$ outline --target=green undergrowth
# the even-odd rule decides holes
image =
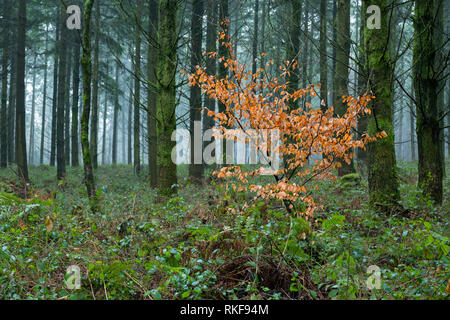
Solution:
[[[255,200],[251,194],[226,191],[212,178],[199,187],[188,183],[186,167],[179,168],[179,195],[163,202],[149,186],[147,176],[136,177],[129,166],[101,167],[96,171],[97,185],[101,206],[100,213],[93,215],[89,209],[82,180],[82,168],[69,169],[65,181],[55,182],[55,169],[45,166],[30,168],[31,183],[27,188],[27,199],[19,198],[19,188],[13,169],[0,170],[0,299],[448,299],[449,263],[449,177],[444,182],[446,199],[442,207],[435,206],[430,200],[424,199],[416,186],[417,169],[414,165],[401,163],[400,168],[402,204],[408,211],[408,215],[378,213],[367,205],[366,180],[357,176],[338,182],[321,182],[320,187],[313,195],[320,206],[310,224],[301,217],[290,217],[280,202]],[[71,277],[65,273],[72,264],[80,268],[81,288],[73,290],[66,288]],[[367,273],[369,266],[375,266],[376,273]]]

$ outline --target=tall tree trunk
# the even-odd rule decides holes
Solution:
[[[203,168],[202,161],[203,157],[202,152],[202,146],[195,139],[195,137],[201,135],[201,114],[202,105],[201,88],[197,86],[192,86],[190,89],[190,119],[191,149],[190,147],[191,162],[189,168],[189,176],[191,181],[195,183],[200,183],[203,175]],[[203,0],[194,0],[191,22],[191,73],[195,72],[197,66],[201,65],[202,45],[202,24],[204,8],[204,4]],[[196,128],[199,131],[196,135]],[[196,126],[196,122],[200,125]],[[199,161],[195,161],[197,157]],[[256,66],[256,61],[253,65]]]
[[[66,171],[65,165],[66,163],[64,149],[65,145],[64,141],[65,111],[66,80],[67,54],[67,29],[63,23],[66,19],[66,9],[62,4],[61,9],[61,20],[62,24],[61,29],[61,35],[59,47],[59,67],[58,84],[57,119],[57,135],[56,139],[57,149],[57,179],[59,180],[63,179]]]
[[[322,111],[327,110],[328,106],[328,84],[327,80],[328,76],[327,67],[328,69],[327,60],[327,46],[326,42],[327,36],[327,16],[326,12],[327,6],[327,0],[320,0],[320,42],[319,46],[320,56],[320,80],[321,86],[320,90],[321,106]]]
[[[71,81],[72,61],[73,56],[72,55],[72,42],[73,38],[71,33],[67,33],[68,38],[66,55],[67,59],[66,80],[65,91],[66,89],[65,97],[64,131],[64,157],[66,166],[70,166],[70,147],[71,143],[70,136],[70,115],[71,111],[70,102],[70,85]]]
[[[369,193],[370,201],[373,205],[396,204],[399,199],[399,185],[397,176],[395,151],[391,91],[392,85],[391,81],[393,72],[388,51],[386,47],[389,37],[389,32],[388,28],[384,27],[380,29],[368,29],[366,25],[364,35],[366,56],[369,78],[369,85],[368,92],[372,91],[376,98],[371,102],[372,111],[372,115],[369,120],[368,127],[368,135],[373,136],[380,132],[384,131],[389,135],[385,138],[369,143],[368,148],[368,173]],[[377,5],[384,10],[381,15],[381,25],[386,26],[389,12],[386,12],[388,5],[388,0],[363,0],[365,13],[369,5]]]
[[[18,21],[17,59],[16,61],[17,65],[16,82],[16,145],[16,161],[18,168],[19,177],[24,185],[29,181],[28,173],[25,126],[25,53],[26,31],[26,0],[19,0]]]
[[[176,83],[175,78],[177,70],[176,58],[177,54],[177,33],[176,26],[177,0],[160,0],[159,46],[159,55],[157,73],[157,90],[158,94],[157,103],[157,131],[158,143],[157,141],[159,174],[158,183],[158,193],[163,196],[168,196],[176,192],[177,176],[177,169],[176,164],[172,161],[171,154],[176,145],[171,139],[172,134],[176,128]]]
[[[147,95],[148,97],[147,130],[148,130],[148,152],[150,187],[152,188],[156,188],[158,184],[157,150],[156,117],[156,106],[157,102],[156,83],[156,68],[158,61],[158,52],[156,43],[149,43],[147,63],[148,67],[148,80],[149,82]],[[159,2],[156,0],[149,0],[149,37],[152,39],[156,39],[158,30],[158,6]]]
[[[337,38],[336,68],[334,75],[334,101],[335,111],[338,116],[343,116],[347,110],[347,105],[342,100],[343,95],[348,95],[349,69],[350,45],[350,0],[338,0],[337,23],[337,28],[339,31]],[[338,175],[341,176],[355,172],[353,160],[351,160],[349,164],[341,159],[341,165],[338,169]]]
[[[106,156],[106,126],[107,122],[108,104],[108,89],[106,84],[105,82],[104,101],[103,121],[102,132],[102,153],[101,151],[102,157],[102,164],[103,166],[107,163],[105,162]],[[110,73],[109,72],[108,68],[109,69],[108,65],[109,63],[109,59],[107,59],[106,68],[106,74]]]
[[[117,148],[118,140],[117,142],[118,132],[118,124],[119,102],[119,89],[120,91],[119,82],[119,72],[120,64],[118,60],[116,63],[116,69],[115,80],[116,86],[114,96],[114,106],[113,125],[113,129],[112,150],[112,164],[115,165],[117,164]]]
[[[266,39],[265,35],[266,25],[266,17],[268,9],[267,6],[268,8],[267,0],[263,0],[262,7],[261,28],[260,47],[260,51],[261,53],[265,53],[265,45]],[[261,61],[260,62],[260,67],[264,69],[265,67],[265,59],[264,55],[260,57]]]
[[[129,99],[128,118],[128,165],[132,165],[132,121],[133,103],[133,93],[132,84],[131,84],[133,80],[131,78],[130,85]]]
[[[83,157],[84,173],[84,181],[87,189],[87,193],[90,200],[91,207],[93,212],[97,212],[97,203],[95,183],[89,143],[89,126],[91,102],[91,23],[92,8],[94,0],[86,0],[84,8],[84,22],[82,44],[82,48],[83,52],[81,61],[83,84],[83,108],[81,120],[81,140]]]
[[[254,13],[254,27],[253,32],[252,55],[252,75],[256,74],[257,70],[257,63],[258,47],[258,43],[259,23],[259,0],[255,0]]]
[[[44,163],[45,141],[45,136],[46,118],[47,94],[48,62],[48,26],[46,26],[46,36],[45,47],[44,70],[44,77],[43,98],[42,115],[41,130],[40,153],[40,157],[39,162],[41,165]]]
[[[15,51],[16,53],[16,45],[12,45],[11,54],[10,81],[9,95],[8,102],[8,119],[9,123],[8,130],[8,163],[15,163],[16,159],[15,154],[15,127],[16,119],[15,121],[16,107],[16,97],[17,93],[16,86],[17,78],[16,74],[17,70],[16,56]]]
[[[434,0],[434,7],[436,12],[435,14],[436,20],[434,32],[435,44],[437,48],[435,63],[435,71],[441,70],[445,73],[444,67],[447,63],[447,59],[445,49],[445,43],[448,39],[444,40],[445,29],[444,28],[444,0]],[[439,127],[444,128],[445,126],[445,120],[444,115],[446,111],[448,111],[449,107],[445,105],[444,91],[447,77],[444,79],[438,79],[437,96],[438,116],[440,119]],[[445,177],[445,131],[443,128],[439,133],[439,146],[441,154],[442,173]]]
[[[99,112],[98,108],[99,76],[99,48],[100,16],[100,1],[95,2],[95,14],[94,49],[93,77],[92,82],[93,89],[92,92],[92,104],[91,127],[90,144],[93,166],[95,170],[98,166],[98,116]]]
[[[302,88],[307,88],[305,87],[309,84],[308,73],[308,68],[309,66],[307,61],[309,53],[309,40],[308,36],[309,22],[309,6],[307,2],[305,2],[304,5],[304,9],[303,32],[303,47],[301,59],[302,61],[302,66],[301,70],[302,78],[302,85],[301,83]],[[308,95],[305,95],[304,99],[302,100],[307,100]]]
[[[10,5],[9,1],[3,1],[3,9],[4,9],[2,22],[3,32],[3,36],[2,57],[1,61],[2,69],[2,88],[1,92],[0,121],[0,168],[7,168],[8,154],[8,127],[9,127],[7,119],[7,98],[8,76],[8,56],[10,53],[9,48],[9,34],[8,27],[10,15]]]
[[[337,45],[337,36],[338,38],[337,31],[337,4],[338,0],[332,0],[332,23],[333,27],[332,38],[333,39],[332,46],[332,75],[333,79],[332,83],[331,98],[332,103],[334,103],[335,99],[335,97],[334,76],[336,72],[336,67]]]
[[[79,97],[80,75],[80,38],[76,34],[73,48],[74,50],[73,57],[74,55],[73,81],[73,86],[72,109],[72,117],[71,140],[71,157],[73,167],[79,167],[79,151],[78,128],[78,124],[79,120],[78,116],[79,112]]]
[[[299,65],[300,39],[300,34],[302,14],[302,0],[290,0],[290,27],[288,35],[287,49],[286,50],[287,60],[290,61],[295,60]],[[299,83],[299,79],[298,66],[293,70],[292,68],[287,80],[288,84],[287,87],[289,92],[292,93],[298,90]],[[292,101],[290,104],[290,109],[296,109],[298,106],[296,102]]]
[[[436,51],[437,47],[434,38],[434,32],[436,25],[433,25],[435,18],[435,10],[434,1],[416,1],[415,6],[415,13],[414,26],[415,40],[413,50],[413,78],[416,101],[416,120],[418,144],[418,148],[419,166],[418,164],[419,177],[418,181],[419,187],[423,189],[424,195],[430,197],[437,204],[442,204],[443,190],[443,161],[440,148],[440,136],[439,107],[437,104],[437,89],[439,85],[435,71]]]
[[[366,93],[367,87],[367,74],[365,56],[364,33],[364,28],[366,21],[366,17],[363,4],[361,5],[360,12],[360,16],[359,43],[359,54],[358,77],[358,84],[357,95],[361,96]],[[358,166],[361,171],[365,173],[367,166],[367,150],[359,147],[356,151],[357,155]],[[363,133],[367,132],[367,127],[369,116],[367,115],[361,115],[358,119],[357,129],[358,131],[358,138],[361,139]]]
[[[220,58],[228,59],[229,55],[227,46],[222,45],[224,41],[229,41],[228,37],[229,33],[228,34],[229,27],[226,23],[227,20],[229,20],[229,0],[219,0],[219,19],[220,31],[224,32],[226,36],[223,40],[219,40],[219,46],[218,53]],[[232,159],[227,159],[227,144],[226,139],[223,139],[222,144],[221,150],[222,154],[220,162],[221,165],[225,165]],[[218,75],[219,79],[225,79],[227,75],[227,69],[224,64],[225,60],[218,64]],[[225,112],[226,107],[223,103],[219,102],[218,105],[218,110],[220,113]]]
[[[416,160],[416,131],[415,126],[414,109],[414,104],[413,104],[409,113],[410,115],[410,145],[411,151],[410,149],[411,155],[411,160],[414,161]]]
[[[61,25],[59,9],[58,5],[56,16],[57,14],[56,31],[55,39],[54,58],[53,83],[52,108],[51,139],[50,162],[50,166],[55,166],[56,160],[56,140],[57,134],[56,136],[57,126],[57,110],[58,88],[58,83],[59,51],[60,31]]]
[[[217,50],[216,37],[217,39],[217,26],[218,6],[216,0],[207,0],[207,20],[206,43],[206,52],[216,52]],[[206,56],[205,58],[206,70],[207,74],[212,75],[216,75],[217,69],[217,63],[216,59]],[[209,117],[205,111],[203,117],[203,128],[204,132],[211,129],[215,126],[215,122],[213,117]],[[211,98],[205,93],[204,102],[204,108],[207,110],[216,111],[216,100]],[[205,141],[203,147],[203,151],[205,148],[205,146],[210,143]],[[215,144],[215,137],[210,137],[214,142]],[[215,153],[210,155],[215,159]]]
[[[121,108],[122,122],[121,126],[122,134],[122,162],[123,164],[127,163],[126,156],[126,129],[125,131],[126,125],[126,115],[125,108],[123,107]]]
[[[36,103],[35,105],[36,89],[36,80],[37,68],[36,64],[37,58],[37,54],[35,54],[34,57],[33,61],[33,65],[32,92],[32,108],[30,116],[30,124],[29,129],[30,127],[29,150],[29,164],[33,165],[34,161],[34,150],[35,144],[34,146],[35,126],[34,124],[35,120],[35,109]]]
[[[133,127],[134,135],[134,172],[137,176],[140,172],[141,165],[140,160],[140,98],[140,84],[141,62],[141,33],[138,26],[136,26],[135,53],[135,79],[134,86],[135,84],[134,97],[134,129]],[[141,18],[143,6],[143,2],[141,0],[138,5],[137,20],[137,24],[141,24],[142,19]]]

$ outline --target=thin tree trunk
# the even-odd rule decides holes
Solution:
[[[328,68],[327,61],[327,46],[326,42],[327,34],[327,19],[326,14],[327,4],[327,0],[320,0],[320,42],[319,46],[320,56],[320,82],[321,86],[320,90],[321,106],[322,111],[327,110],[328,106],[328,88],[327,83],[328,83],[327,79],[328,75],[327,68]]]
[[[29,181],[27,159],[25,127],[25,53],[26,31],[26,0],[19,0],[18,21],[17,61],[16,59],[17,66],[16,81],[16,161],[18,168],[18,174],[24,186]]]
[[[338,116],[341,116],[345,114],[347,110],[347,105],[342,100],[342,96],[348,95],[349,69],[350,45],[350,0],[338,0],[337,23],[337,28],[339,31],[337,39],[336,67],[334,75],[334,101],[335,111]],[[340,177],[355,172],[353,160],[348,163],[341,158],[341,165],[338,169],[338,174]]]
[[[410,110],[410,145],[411,151],[410,149],[411,155],[411,160],[414,161],[416,160],[416,144],[415,146],[416,137],[415,120],[413,110]],[[414,109],[414,105],[412,105],[411,108]]]
[[[97,212],[97,201],[95,183],[93,171],[92,161],[90,153],[89,138],[89,126],[91,102],[91,32],[91,22],[92,8],[94,0],[86,0],[84,8],[84,22],[82,46],[83,52],[81,62],[83,82],[83,108],[81,120],[81,139],[83,156],[84,172],[84,181],[87,189],[87,193],[90,200],[91,207],[93,212]]]
[[[37,54],[35,54],[34,57],[33,61],[33,65],[32,92],[32,108],[30,118],[30,127],[29,150],[29,164],[33,165],[34,161],[34,148],[35,124],[34,126],[35,118],[35,109],[36,103],[35,105],[36,89],[36,79],[37,69],[36,64],[37,58]]]
[[[287,59],[289,61],[295,60],[299,65],[300,39],[300,33],[302,14],[302,0],[290,0],[290,27],[288,35],[287,50],[286,49]],[[298,90],[299,82],[298,65],[295,69],[291,69],[290,75],[287,79],[288,85],[288,91],[292,93]],[[289,103],[291,109],[296,109],[299,105],[293,101]]]
[[[99,76],[99,50],[100,10],[100,1],[97,1],[95,5],[95,13],[94,50],[93,75],[92,84],[93,88],[92,95],[92,111],[90,144],[93,166],[95,170],[98,166],[98,116],[99,112],[98,107]]]
[[[71,111],[70,102],[70,85],[71,81],[72,61],[73,56],[72,53],[72,34],[68,33],[67,49],[66,53],[67,61],[66,77],[67,77],[66,81],[65,90],[66,91],[65,96],[64,133],[64,157],[66,166],[70,166],[70,147],[71,143],[70,136],[71,132],[70,131],[70,115]]]
[[[15,127],[16,119],[15,121],[16,107],[16,94],[17,96],[16,85],[17,80],[16,74],[17,70],[16,55],[15,53],[17,49],[14,44],[11,50],[11,61],[10,82],[8,108],[8,119],[9,123],[8,130],[8,163],[15,163],[16,158],[15,155]]]
[[[364,27],[366,18],[363,4],[361,5],[360,12],[361,19],[359,34],[359,43],[360,51],[359,55],[358,78],[358,84],[357,95],[362,96],[366,92],[367,88],[367,70],[363,67],[366,65],[365,58],[364,31]],[[358,167],[364,174],[367,167],[367,150],[363,148],[356,149],[357,155]],[[369,116],[364,114],[359,117],[357,126],[358,130],[358,138],[361,139],[363,133],[367,131],[367,127]]]
[[[129,99],[128,118],[128,165],[131,165],[132,163],[132,122],[133,102],[133,93],[132,84],[133,80],[132,78],[130,82]]]
[[[149,83],[148,88],[148,110],[147,119],[148,141],[148,152],[150,187],[152,188],[156,188],[158,184],[157,150],[156,117],[156,106],[157,102],[156,83],[156,68],[158,61],[158,51],[155,43],[149,43],[147,63],[148,65],[148,79]],[[158,25],[158,0],[149,0],[149,36],[154,39],[157,39]]]
[[[203,160],[201,145],[195,140],[195,136],[199,136],[195,132],[197,128],[201,135],[201,126],[196,126],[195,123],[201,124],[201,113],[202,105],[201,88],[197,86],[192,86],[190,89],[190,114],[191,152],[191,162],[189,168],[189,177],[192,182],[196,183],[200,183],[203,175],[203,171],[202,158]],[[202,25],[204,6],[203,0],[194,0],[193,5],[191,24],[191,72],[194,73],[197,66],[201,65],[202,45]],[[253,65],[256,66],[256,61]],[[195,160],[200,160],[199,162]]]
[[[71,157],[73,167],[79,167],[79,151],[78,128],[78,124],[79,120],[78,116],[79,112],[79,97],[80,75],[80,39],[77,35],[75,38],[75,42],[73,47],[74,51],[73,55],[74,57],[73,80],[73,86],[72,109],[72,117],[71,140]]]
[[[219,57],[226,59],[218,64],[218,75],[219,79],[225,79],[227,75],[227,69],[224,64],[226,60],[229,56],[227,46],[222,45],[224,41],[228,41],[227,36],[228,38],[229,32],[228,34],[229,26],[225,24],[228,19],[229,21],[229,0],[219,0],[219,21],[220,31],[224,32],[226,36],[223,40],[219,40],[219,50],[218,48]],[[223,139],[221,151],[222,153],[220,164],[224,165],[232,161],[226,161],[232,159],[227,159],[227,144],[226,139]],[[225,112],[226,107],[223,103],[219,102],[218,105],[218,110],[220,113]]]
[[[332,75],[333,79],[332,83],[331,98],[330,100],[334,103],[335,99],[334,74],[335,76],[336,71],[336,67],[337,45],[337,6],[338,0],[332,0],[333,7],[332,8],[332,20],[333,30],[332,37],[333,35],[332,64]]]
[[[106,154],[106,125],[107,121],[108,103],[108,89],[106,84],[105,83],[104,100],[103,123],[102,142],[102,163],[103,167],[106,163],[105,164]],[[107,59],[106,68],[106,74],[110,73],[108,69],[109,59]]]
[[[253,32],[252,55],[252,75],[256,74],[257,70],[257,63],[258,47],[258,43],[259,23],[259,0],[255,0],[254,13],[254,27]]]
[[[140,172],[141,165],[140,160],[140,115],[140,84],[141,62],[141,33],[137,26],[136,28],[135,51],[135,80],[134,84],[135,88],[134,93],[134,129],[133,127],[134,135],[134,172],[137,176]],[[140,24],[142,19],[141,19],[143,3],[141,0],[138,5],[137,19],[137,23]]]
[[[118,140],[117,142],[118,130],[118,124],[119,102],[119,69],[120,65],[118,60],[116,63],[116,70],[115,79],[116,85],[114,97],[114,106],[113,125],[113,129],[112,150],[112,164],[115,165],[117,164],[117,148]]]
[[[44,77],[43,100],[42,115],[41,130],[40,153],[40,158],[39,163],[42,165],[44,162],[45,140],[45,134],[46,118],[47,86],[48,70],[47,72],[48,66],[48,26],[46,26],[46,35],[45,48],[44,71]]]
[[[67,54],[67,29],[63,25],[61,28],[61,36],[59,50],[59,61],[58,90],[57,113],[57,135],[56,139],[57,147],[57,179],[61,181],[64,177],[66,171],[65,164],[66,164],[65,157],[64,149],[65,145],[64,141],[65,111],[65,106],[66,98],[65,100],[66,90],[66,74],[67,60],[66,62]],[[61,6],[61,20],[62,22],[66,21],[66,11],[64,7],[65,6]]]
[[[2,68],[2,82],[0,114],[0,168],[7,168],[8,154],[8,131],[9,125],[7,119],[7,103],[8,71],[8,56],[11,52],[8,50],[9,42],[9,35],[8,26],[10,15],[10,5],[9,1],[4,1],[3,5],[4,9],[2,22],[3,30],[3,37],[2,58],[1,62]]]
[[[207,0],[207,20],[206,43],[206,52],[217,52],[216,36],[217,38],[217,20],[218,8],[216,0]],[[206,64],[206,70],[207,74],[212,75],[216,75],[217,69],[217,64],[216,59],[207,56],[205,64]],[[207,112],[204,112],[203,117],[203,128],[204,132],[205,132],[213,128],[215,124],[214,118],[207,115]],[[212,99],[205,93],[204,102],[204,108],[207,110],[216,111],[216,100]],[[207,143],[210,144],[206,140],[203,146],[203,151]],[[212,139],[215,145],[215,138],[211,136],[210,138]],[[215,153],[210,155],[215,159]]]
[[[60,32],[61,24],[60,19],[59,6],[58,5],[56,14],[57,16],[56,29],[54,55],[53,85],[52,112],[51,144],[50,157],[50,166],[55,166],[56,160],[56,142],[57,120],[57,110],[58,88],[58,84],[59,50]]]

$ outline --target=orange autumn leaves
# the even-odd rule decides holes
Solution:
[[[280,134],[280,143],[275,147],[283,160],[283,167],[274,173],[275,181],[270,184],[249,184],[248,178],[262,174],[262,168],[253,169],[236,166],[224,167],[214,174],[221,178],[234,177],[240,181],[240,187],[232,186],[236,191],[249,190],[256,193],[257,197],[263,199],[276,198],[284,202],[289,212],[303,214],[307,217],[311,217],[317,206],[312,197],[312,188],[308,185],[315,180],[334,179],[332,169],[340,166],[340,161],[350,162],[355,148],[365,148],[365,144],[376,139],[365,134],[358,140],[353,131],[356,127],[358,117],[364,114],[371,114],[367,104],[376,97],[369,95],[357,98],[348,96],[342,97],[348,108],[344,116],[336,117],[332,106],[324,112],[305,100],[306,96],[316,97],[319,85],[313,85],[289,93],[287,80],[297,67],[297,61],[289,61],[280,67],[280,76],[275,76],[265,70],[271,68],[274,62],[270,59],[264,68],[259,68],[254,75],[246,65],[239,63],[226,36],[222,32],[219,37],[219,42],[228,49],[228,57],[218,57],[217,53],[207,53],[208,57],[217,59],[228,70],[228,76],[222,79],[207,73],[204,68],[197,67],[195,72],[189,75],[190,86],[199,86],[205,94],[223,104],[226,108],[221,112],[207,109],[207,115],[214,118],[219,124],[217,128],[224,138],[225,129],[239,129],[245,133],[269,130],[278,130]],[[320,155],[321,159],[312,164],[310,162],[311,157]],[[261,155],[271,161],[271,152]],[[382,138],[387,135],[383,132],[376,136]],[[271,150],[270,141],[267,150]],[[299,206],[299,200],[303,205]]]

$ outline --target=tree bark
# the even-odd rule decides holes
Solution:
[[[321,106],[322,111],[326,111],[328,107],[328,85],[327,77],[328,79],[327,50],[327,45],[326,41],[327,35],[327,17],[326,13],[327,5],[327,0],[320,0],[320,42],[319,46],[320,56],[320,82],[321,86],[320,90]]]
[[[350,46],[350,0],[338,0],[337,19],[337,28],[339,31],[337,38],[336,67],[334,77],[334,102],[335,112],[337,116],[343,116],[347,110],[347,105],[343,103],[342,98],[344,95],[348,95],[349,68]],[[348,163],[342,160],[341,165],[338,169],[338,174],[340,177],[355,172],[353,160]]]
[[[65,109],[66,80],[67,54],[67,29],[64,24],[66,20],[66,12],[65,7],[61,4],[61,36],[59,50],[59,61],[58,90],[57,113],[57,134],[56,141],[57,152],[56,156],[57,160],[57,180],[63,180],[66,170],[65,165],[66,163],[64,149],[65,145],[64,141]]]
[[[44,162],[45,142],[45,136],[46,118],[47,86],[48,70],[47,72],[48,64],[48,25],[46,28],[45,55],[44,62],[44,77],[43,98],[42,115],[41,130],[40,153],[40,157],[39,162],[41,166]]]
[[[97,201],[92,161],[90,153],[89,138],[89,126],[91,102],[91,24],[92,8],[94,0],[86,0],[84,8],[84,22],[82,46],[83,52],[81,62],[83,82],[83,108],[81,120],[81,137],[84,171],[84,182],[86,186],[88,196],[90,200],[91,208],[93,212],[97,212]]]
[[[395,151],[391,91],[392,85],[391,81],[393,72],[388,51],[386,47],[389,37],[389,30],[385,27],[380,29],[368,29],[366,25],[364,36],[369,78],[369,86],[368,91],[373,93],[376,97],[371,103],[372,115],[369,120],[368,127],[368,134],[371,136],[383,131],[387,132],[387,137],[368,144],[368,172],[369,194],[370,204],[375,205],[396,204],[399,199],[399,185],[397,176]],[[381,14],[381,25],[386,26],[389,13],[386,8],[388,8],[387,0],[363,0],[365,13],[369,5],[377,5],[384,10]]]
[[[58,79],[59,53],[58,55],[59,49],[60,33],[61,23],[60,18],[59,7],[58,5],[56,14],[57,16],[56,27],[54,55],[53,85],[52,106],[51,140],[50,161],[50,166],[55,166],[56,160],[56,142],[57,120],[57,110],[58,88]]]
[[[34,123],[35,121],[35,109],[36,103],[35,105],[36,87],[36,80],[37,68],[36,64],[37,58],[37,54],[35,54],[34,57],[33,61],[33,65],[32,92],[32,107],[30,117],[30,124],[29,128],[30,128],[29,134],[30,132],[29,145],[29,164],[33,165],[34,161],[34,151],[35,143],[34,145],[35,127]]]
[[[201,123],[201,113],[202,105],[201,88],[198,86],[190,86],[190,128],[191,142],[190,151],[191,160],[189,168],[189,177],[192,183],[200,183],[203,176],[203,167],[202,163],[195,163],[195,157],[199,158],[198,152],[200,154],[200,158],[203,159],[201,144],[199,145],[195,140],[195,122]],[[204,6],[203,0],[194,0],[191,22],[191,73],[195,72],[197,66],[201,66],[202,44],[202,26]],[[199,146],[199,150],[196,150],[196,146]]]
[[[73,80],[73,86],[72,109],[72,116],[71,139],[71,159],[73,167],[79,167],[79,150],[78,129],[79,117],[78,119],[79,109],[79,97],[80,75],[80,39],[77,34],[75,37],[75,42],[73,47],[74,51],[73,55],[74,57]]]
[[[26,8],[27,0],[19,0],[18,21],[17,59],[16,61],[17,65],[16,82],[16,145],[16,161],[18,168],[19,177],[24,186],[29,181],[27,159],[25,127],[25,53],[26,31]]]
[[[435,70],[436,52],[437,47],[434,38],[435,24],[435,10],[434,1],[416,1],[415,6],[415,14],[414,25],[415,41],[413,49],[413,78],[416,101],[416,123],[418,143],[418,151],[419,163],[418,167],[419,175],[418,183],[425,196],[430,197],[437,204],[442,204],[443,190],[443,161],[441,151],[439,113],[439,107],[437,104],[437,89],[439,85]]]
[[[217,28],[218,4],[216,0],[207,0],[207,20],[206,43],[206,52],[216,52],[217,50],[216,37],[217,39]],[[207,110],[216,111],[216,100],[211,98],[205,93],[204,100],[204,108],[206,109],[203,115],[203,131],[205,132],[211,129],[215,126],[214,118],[207,115]],[[217,69],[217,63],[216,59],[207,56],[205,57],[206,61],[206,71],[208,75],[216,75]],[[205,142],[203,145],[203,151],[209,142]],[[215,137],[211,137],[212,140],[215,141]],[[211,155],[215,158],[215,153]]]
[[[117,164],[117,147],[118,143],[117,139],[118,135],[118,124],[119,102],[119,89],[120,91],[119,82],[119,71],[120,65],[118,60],[116,63],[116,69],[115,80],[116,86],[114,96],[114,105],[113,126],[112,151],[112,164],[115,165]]]
[[[95,170],[98,166],[98,116],[99,112],[98,108],[99,74],[99,48],[100,12],[100,1],[95,2],[95,20],[94,43],[94,56],[92,86],[93,86],[92,93],[92,104],[91,127],[90,144],[92,159],[93,167]]]
[[[148,134],[148,152],[149,170],[150,188],[157,188],[158,184],[157,150],[156,115],[157,94],[156,89],[156,74],[157,70],[156,68],[158,61],[158,52],[156,42],[159,20],[158,22],[159,1],[155,0],[149,0],[149,35],[150,39],[154,39],[156,43],[149,43],[147,62],[148,68],[148,80],[149,82],[147,95],[148,99],[147,126]]]
[[[8,56],[10,53],[9,48],[9,34],[8,27],[10,15],[10,5],[9,1],[3,1],[3,9],[4,9],[2,22],[3,32],[3,36],[2,57],[1,61],[2,69],[2,86],[1,95],[0,118],[0,168],[7,168],[8,154],[8,131],[9,125],[7,119],[7,105],[8,71]]]
[[[134,94],[134,129],[133,127],[134,135],[134,172],[137,176],[139,174],[141,169],[140,156],[140,91],[140,84],[141,62],[141,33],[138,26],[136,26],[135,51],[135,64],[134,68],[135,78],[134,87],[135,85]],[[140,25],[142,20],[141,17],[142,15],[143,3],[141,0],[138,5],[137,12],[137,24]]]
[[[176,130],[176,117],[175,113],[176,105],[176,83],[175,79],[177,70],[176,55],[177,57],[177,33],[176,26],[177,0],[160,0],[160,7],[159,42],[159,55],[157,73],[157,90],[158,94],[157,103],[157,137],[158,159],[157,163],[159,168],[158,189],[158,193],[163,196],[170,196],[176,192],[177,176],[177,168],[171,157],[172,150],[176,146],[175,142],[171,140],[172,133]]]
[[[225,41],[229,42],[229,32],[228,34],[229,27],[226,23],[229,18],[229,14],[228,10],[229,6],[229,0],[219,0],[219,25],[220,31],[224,32],[226,36],[223,40],[219,40],[219,46],[218,53],[219,57],[225,60],[229,59],[228,48],[221,44]],[[220,163],[221,165],[225,165],[232,159],[227,159],[227,146],[226,139],[223,139],[222,144],[221,152],[222,152]],[[219,79],[225,79],[227,76],[227,69],[224,65],[225,61],[218,64],[218,75]],[[221,113],[225,112],[226,106],[222,103],[218,101],[218,111]]]

